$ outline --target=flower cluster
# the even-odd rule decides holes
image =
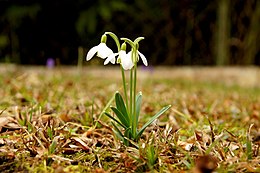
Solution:
[[[96,46],[92,47],[87,54],[86,60],[88,61],[93,58],[95,54],[99,57],[103,59],[105,59],[104,64],[105,65],[107,65],[110,61],[110,63],[115,64],[115,62],[120,63],[122,66],[124,70],[129,70],[133,68],[135,62],[134,61],[132,57],[132,51],[128,51],[130,52],[126,53],[126,43],[124,42],[121,46],[121,48],[118,53],[114,53],[106,44],[106,40],[107,40],[106,34],[104,34],[101,38],[101,43]],[[148,66],[148,64],[147,60],[143,54],[141,52],[137,51],[138,55],[137,60],[139,60],[139,55],[142,60],[143,64],[146,66]],[[116,56],[117,58],[118,56],[117,61],[116,60]]]
[[[145,66],[149,65],[148,64],[147,60],[143,54],[138,51],[139,46],[139,42],[145,38],[140,36],[133,41],[127,38],[120,38],[124,42],[120,45],[118,37],[114,33],[110,32],[106,32],[101,38],[101,43],[91,48],[87,54],[86,60],[88,61],[94,57],[95,53],[99,58],[105,59],[104,66],[110,62],[113,64],[117,63],[120,64],[122,73],[122,79],[124,91],[124,99],[119,92],[115,92],[114,98],[116,107],[111,106],[112,114],[108,110],[103,113],[110,118],[114,122],[111,122],[114,127],[113,130],[118,137],[124,144],[128,146],[134,142],[138,142],[142,134],[147,127],[156,119],[160,116],[167,110],[171,107],[169,105],[163,108],[157,113],[147,122],[141,127],[143,128],[138,129],[139,116],[141,108],[142,98],[142,92],[136,93],[137,86],[137,63],[140,57]],[[114,40],[117,46],[118,51],[119,52],[115,53],[106,45],[107,35],[111,36]],[[129,85],[127,85],[125,74],[124,70],[130,70],[129,77]],[[132,49],[127,53],[126,50],[126,46],[128,43]]]

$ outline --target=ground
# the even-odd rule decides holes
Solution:
[[[251,67],[192,67],[159,67],[139,68],[137,90],[143,92],[143,101],[140,118],[140,127],[164,106],[171,104],[171,108],[156,121],[146,129],[139,142],[131,146],[125,146],[115,136],[112,129],[111,120],[102,113],[104,111],[111,112],[108,103],[116,91],[122,92],[121,76],[120,69],[108,67],[91,67],[87,66],[83,68],[71,67],[57,67],[53,69],[42,67],[35,67],[8,65],[0,65],[0,97],[0,172],[138,172],[256,172],[260,171],[260,158],[259,154],[260,138],[260,85],[259,81],[260,72],[259,68]],[[111,105],[115,105],[112,99]]]

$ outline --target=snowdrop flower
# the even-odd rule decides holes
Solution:
[[[132,51],[131,51],[127,53],[126,52],[126,43],[123,43],[121,46],[121,50],[117,53],[113,55],[117,56],[118,55],[117,63],[120,63],[122,66],[124,70],[128,70],[132,69],[132,68],[134,65],[134,63],[131,56],[132,56]],[[138,56],[140,56],[145,66],[148,66],[148,64],[147,60],[143,54],[138,51],[136,52],[138,52]],[[109,62],[111,57],[109,58],[107,58],[105,64]],[[137,62],[139,59],[139,57],[137,57]]]
[[[97,52],[97,56],[103,59],[109,59],[109,61],[105,61],[104,64],[105,65],[109,63],[110,61],[113,64],[115,64],[115,58],[116,54],[114,54],[112,50],[108,47],[107,48],[106,41],[107,38],[105,34],[101,37],[101,43],[99,45],[95,46],[92,48],[91,48],[87,54],[86,60],[88,61],[93,58],[93,57]]]
[[[126,54],[126,51],[121,50],[119,53],[118,59],[119,59],[121,64],[124,69],[124,70],[128,70],[133,69],[131,68],[135,65],[134,64],[131,58],[131,52],[130,52]]]
[[[131,57],[132,51],[131,51],[126,54],[126,52],[122,50],[119,53],[118,60],[121,64],[124,69],[124,70],[128,70],[133,69],[131,68],[135,65],[134,64]],[[145,66],[148,66],[148,64],[147,60],[143,54],[138,51],[138,55],[141,57],[142,61]]]
[[[124,70],[130,70],[134,65],[134,64],[131,59],[131,53],[129,57],[128,54],[127,53],[126,55],[126,44],[125,42],[121,45],[121,49],[117,54],[118,56],[117,63],[120,63],[122,66]]]

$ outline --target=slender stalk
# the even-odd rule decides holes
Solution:
[[[122,79],[124,90],[125,99],[126,103],[126,107],[129,115],[129,110],[128,99],[127,92],[126,83],[124,70],[122,66],[123,65],[120,65],[121,69]]]
[[[126,83],[124,70],[122,66],[123,65],[120,65],[121,69],[122,79],[124,89],[124,93],[126,102],[127,111],[129,110],[128,107],[128,101],[127,92]],[[114,40],[117,46],[118,52],[121,50],[120,42],[119,42],[118,38],[114,33],[110,32],[105,32],[105,34],[107,34],[111,36]]]
[[[132,129],[133,127],[133,115],[134,117],[133,112],[133,69],[131,69],[130,74],[130,123]]]
[[[133,118],[134,116],[133,123],[133,135],[134,139],[136,135],[137,123],[138,119],[137,121],[136,110],[136,88],[137,72],[137,64],[135,61],[134,68],[134,85],[133,83],[134,87],[133,85],[134,89],[133,87],[134,92],[133,105]],[[136,55],[137,51],[136,53],[135,51],[135,57]]]

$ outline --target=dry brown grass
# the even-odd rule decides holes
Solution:
[[[172,108],[155,123],[147,129],[138,144],[140,148],[128,147],[124,146],[114,135],[111,128],[110,120],[103,116],[99,118],[100,113],[116,90],[122,91],[121,84],[120,71],[112,68],[100,68],[86,67],[79,72],[77,68],[67,67],[59,67],[55,69],[47,69],[39,67],[1,66],[0,71],[0,93],[1,97],[0,106],[0,172],[154,172],[210,172],[214,171],[221,172],[259,172],[260,159],[259,155],[260,107],[260,86],[258,80],[259,68],[204,68],[200,67],[192,68],[187,67],[177,68],[140,68],[138,84],[138,90],[142,90],[144,97],[140,120],[142,124],[163,106],[171,104]],[[97,121],[99,126],[94,126]]]

